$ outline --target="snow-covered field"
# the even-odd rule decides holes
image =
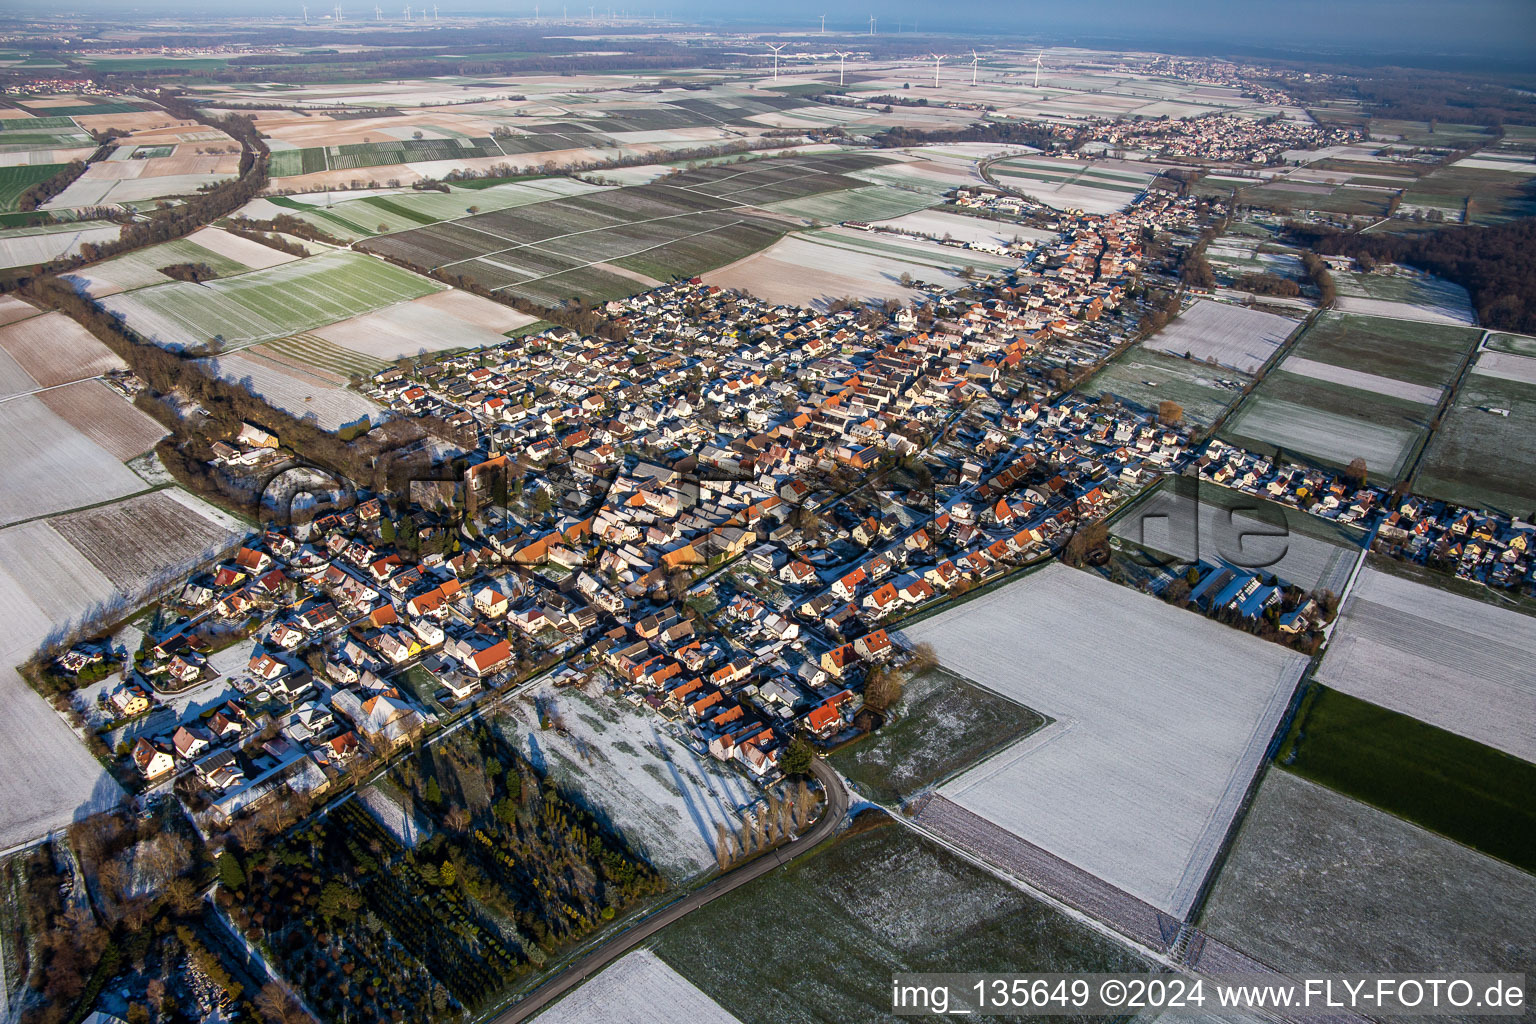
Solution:
[[[299,418],[313,416],[320,427],[332,431],[380,412],[379,406],[318,376],[297,368],[275,363],[255,355],[239,352],[207,361],[217,376],[237,383],[274,405]]]
[[[1270,444],[1342,467],[1357,457],[1364,458],[1372,471],[1387,477],[1395,477],[1418,436],[1416,431],[1376,423],[1292,402],[1255,395],[1245,401],[1223,430],[1223,436]]]
[[[533,323],[537,318],[472,294],[456,290],[437,293],[315,330],[314,335],[352,350],[385,360],[450,349],[494,346],[505,341],[505,332]]]
[[[115,224],[100,222],[85,222],[80,226],[64,225],[62,229],[25,229],[13,232],[0,233],[0,268],[22,267],[45,262],[69,255],[77,254],[84,244],[116,240],[121,229]]]
[[[1426,322],[1461,325],[1476,325],[1476,315],[1466,306],[1431,305],[1355,296],[1339,296],[1336,301],[1337,309],[1346,312]]]
[[[77,322],[62,312],[51,312],[0,327],[0,346],[44,388],[97,375],[126,365],[122,360]]]
[[[1531,964],[1536,954],[1536,879],[1531,874],[1280,769],[1268,772],[1207,904],[1202,926],[1218,940],[1238,948],[1278,971],[1297,974],[1313,971],[1399,971],[1414,965],[1451,964],[1465,971],[1500,971],[1512,964]],[[1460,1016],[1462,1022],[1487,1018]]]
[[[204,227],[187,236],[187,240],[217,254],[242,264],[250,269],[262,269],[290,262],[298,258],[261,243],[237,236],[215,227]]]
[[[761,792],[740,773],[696,751],[681,741],[668,723],[649,709],[636,709],[611,693],[595,697],[545,684],[535,689],[531,698],[515,702],[497,726],[536,767],[544,767],[556,781],[582,794],[585,800],[610,818],[627,842],[672,879],[681,880],[715,865],[716,822],[733,829],[739,822],[738,809],[759,799]],[[539,727],[539,705],[562,718],[567,734]]]
[[[535,1018],[541,1024],[676,1024],[740,1024],[739,1020],[646,948],[626,955]]]
[[[111,499],[143,489],[143,482],[116,458],[82,434],[32,395],[0,402],[0,508],[0,525]]]
[[[1188,911],[1306,663],[1305,657],[1083,572],[1053,564],[1021,581],[907,629],[905,640],[933,644],[943,665],[1057,720],[944,786],[940,794],[1156,907],[1177,915]]]
[[[911,231],[940,238],[947,236],[974,244],[1003,245],[1011,243],[1015,237],[1033,241],[1052,240],[1057,233],[1023,225],[934,210],[926,210],[879,222],[879,226]]]
[[[1178,356],[1188,355],[1197,360],[1214,359],[1217,363],[1249,373],[1257,371],[1296,327],[1296,321],[1277,315],[1228,304],[1199,300],[1161,331],[1143,342],[1143,346]]]
[[[1361,390],[1431,406],[1438,404],[1443,394],[1444,388],[1414,384],[1329,363],[1322,362],[1289,354],[1280,367],[1283,371],[1316,380],[1334,383]]]
[[[1403,713],[1534,762],[1536,756],[1536,618],[1407,580],[1369,568],[1364,569],[1344,606],[1327,653],[1317,673],[1318,680],[1342,692]]]
[[[1512,353],[1490,350],[1482,352],[1471,372],[1524,384],[1536,385],[1536,357]]]

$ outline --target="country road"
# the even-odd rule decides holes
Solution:
[[[842,823],[849,806],[849,794],[838,775],[820,759],[812,760],[812,772],[822,784],[827,795],[827,804],[820,818],[808,832],[786,846],[768,853],[641,920],[615,935],[547,980],[522,1000],[490,1020],[486,1024],[520,1024],[545,1009],[552,1003],[668,925],[717,898],[780,867],[833,835]]]

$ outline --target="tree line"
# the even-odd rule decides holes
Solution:
[[[1495,226],[1457,226],[1415,235],[1354,234],[1325,227],[1296,223],[1287,224],[1288,236],[1322,253],[1406,264],[1445,278],[1467,289],[1481,322],[1487,326],[1524,333],[1536,333],[1536,219],[1526,218]]]

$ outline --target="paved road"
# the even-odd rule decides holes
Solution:
[[[530,1018],[666,926],[713,900],[777,868],[820,843],[835,833],[845,817],[849,806],[849,794],[838,775],[819,758],[812,761],[813,772],[827,793],[827,805],[817,823],[801,837],[788,845],[766,854],[641,920],[606,941],[550,978],[521,1001],[490,1020],[487,1024],[517,1024]]]

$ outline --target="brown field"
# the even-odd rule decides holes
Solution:
[[[84,129],[104,130],[115,128],[133,133],[187,124],[164,111],[152,110],[130,113],[109,113],[78,116],[73,119]]]
[[[126,461],[146,452],[168,432],[157,421],[137,409],[102,382],[95,380],[83,380],[41,392],[36,396],[45,406],[91,440],[120,460]]]
[[[50,387],[99,375],[109,370],[124,367],[124,363],[103,344],[77,323],[63,313],[51,312],[0,327],[0,346],[43,387]]]
[[[237,536],[216,522],[161,490],[100,507],[56,517],[50,525],[121,590],[131,593],[144,592],[169,566],[179,567],[210,553]]]
[[[35,307],[12,295],[0,296],[0,326],[4,326],[29,317],[37,315],[40,311]]]

